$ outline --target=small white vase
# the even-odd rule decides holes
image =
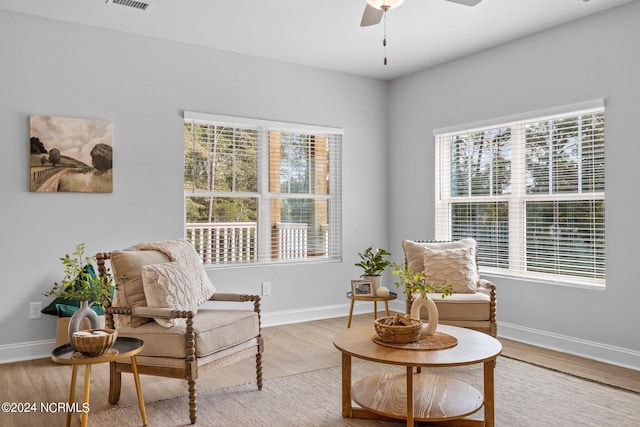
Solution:
[[[100,323],[99,318],[97,314],[94,310],[90,308],[88,301],[84,300],[80,302],[80,306],[78,310],[74,312],[70,319],[68,327],[68,336],[70,345],[76,350],[79,350],[74,346],[72,337],[74,332],[78,331],[80,327],[80,323],[84,318],[88,318],[90,323],[91,329],[100,329]]]
[[[423,308],[426,308],[428,316],[428,323],[422,326],[421,336],[431,336],[435,334],[438,324],[438,312],[436,304],[424,293],[421,293],[421,295],[413,301],[410,312],[410,317],[413,319],[421,319],[420,315]]]

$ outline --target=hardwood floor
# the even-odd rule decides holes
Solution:
[[[341,365],[340,352],[333,347],[333,336],[347,325],[347,316],[336,318],[264,328],[265,350],[263,360],[263,373],[265,380]],[[0,394],[2,402],[36,403],[39,410],[35,413],[1,413],[0,426],[17,426],[64,425],[66,413],[41,413],[40,403],[67,402],[72,367],[56,364],[47,358],[0,365]],[[621,368],[512,341],[501,339],[504,354],[528,362],[640,392],[640,371]],[[200,377],[197,382],[198,393],[223,387],[255,381],[255,359],[248,359]],[[141,376],[144,397],[146,402],[172,398],[187,393],[186,381],[146,376]],[[91,412],[97,412],[114,406],[107,403],[108,385],[108,363],[93,366],[91,374]],[[132,375],[123,374],[120,406],[136,406],[137,400]],[[371,323],[371,314],[353,316],[352,326]],[[81,399],[84,369],[79,369],[76,394],[76,399]],[[79,425],[79,417],[74,417],[72,425]]]
[[[595,381],[611,385],[640,393],[640,371],[620,367],[572,355],[525,344],[505,339],[499,338],[503,346],[503,355],[541,366]]]

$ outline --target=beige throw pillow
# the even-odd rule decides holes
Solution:
[[[207,301],[216,290],[208,279],[201,279],[206,275],[202,268],[190,268],[189,264],[174,262],[144,266],[142,270],[142,278],[146,300],[148,307],[155,307],[170,308],[176,310],[191,311],[197,313],[199,305]],[[185,321],[185,319],[168,319],[155,317],[155,321],[160,325],[167,328],[174,326]]]
[[[420,242],[409,240],[403,240],[402,245],[405,253],[405,257],[409,267],[413,271],[419,272],[424,270],[424,248],[429,248],[433,250],[468,248],[473,248],[474,256],[477,244],[475,240],[471,238],[466,238],[457,241],[439,242]]]
[[[452,293],[475,293],[478,280],[477,266],[475,260],[475,252],[474,248],[469,248],[442,249],[434,250],[425,246],[423,252],[425,279],[427,283],[436,284],[441,284],[446,281],[447,284],[452,286]]]
[[[111,252],[110,260],[112,272],[118,286],[113,299],[113,306],[143,307],[147,306],[142,279],[142,269],[143,265],[165,263],[169,261],[169,257],[160,251],[152,250],[135,251],[131,250],[124,251],[115,251]],[[149,318],[137,317],[133,317],[129,320],[121,315],[115,315],[114,320],[117,328],[128,324],[133,327],[137,327],[153,320]]]

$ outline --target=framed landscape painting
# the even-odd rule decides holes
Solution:
[[[31,115],[30,123],[30,192],[88,192],[109,193],[113,191],[112,152],[112,122],[100,119],[86,119],[40,115]]]

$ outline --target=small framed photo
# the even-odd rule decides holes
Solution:
[[[352,296],[373,296],[373,282],[366,280],[351,280]]]

